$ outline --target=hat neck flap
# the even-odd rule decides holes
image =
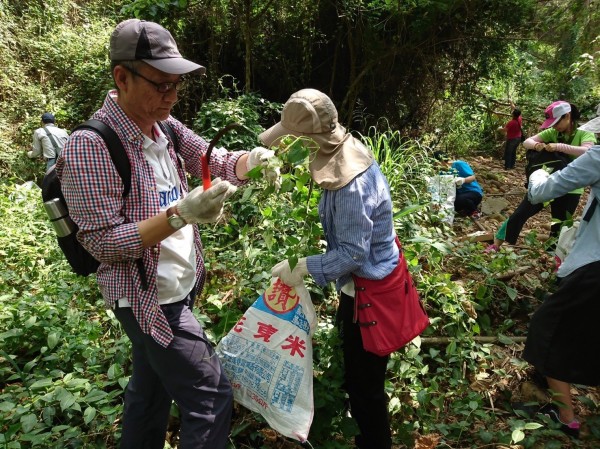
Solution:
[[[310,173],[312,178],[321,188],[329,190],[338,190],[345,186],[358,175],[370,167],[374,160],[373,154],[362,142],[355,138],[350,133],[346,133],[342,139],[337,144],[333,144],[325,142],[318,142],[318,139],[314,139],[319,145],[319,149],[315,151],[311,152],[311,160],[309,166]],[[338,125],[341,130],[345,132],[344,128]]]

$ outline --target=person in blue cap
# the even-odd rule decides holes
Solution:
[[[480,184],[477,182],[475,173],[471,166],[465,161],[458,159],[454,160],[444,153],[440,151],[434,153],[434,158],[438,160],[445,173],[455,175],[456,195],[454,206],[455,211],[461,216],[469,217],[476,219],[480,219],[479,207],[483,198],[483,190]]]
[[[28,157],[35,158],[43,156],[46,161],[46,170],[50,169],[55,163],[57,158],[65,144],[68,138],[68,134],[66,130],[55,126],[55,118],[53,114],[48,111],[41,115],[42,126],[34,131],[33,136],[32,150],[27,153]]]

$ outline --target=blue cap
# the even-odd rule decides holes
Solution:
[[[55,122],[55,118],[53,114],[48,112],[45,113],[41,115],[43,116],[41,118],[43,123],[53,123]]]

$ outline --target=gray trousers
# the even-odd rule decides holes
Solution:
[[[226,447],[230,426],[233,397],[232,388],[211,345],[207,340],[202,327],[192,313],[190,297],[182,301],[161,307],[174,334],[174,340],[165,348],[156,343],[150,335],[143,333],[130,308],[116,308],[114,312],[132,343],[133,361],[133,371],[125,392],[125,402],[123,418],[121,444],[121,449],[163,449],[165,440],[171,402],[175,401],[179,408],[181,425],[179,449],[222,449]]]
[[[48,158],[50,159],[46,159],[46,171],[48,171],[51,167],[55,165],[56,161],[56,158]]]

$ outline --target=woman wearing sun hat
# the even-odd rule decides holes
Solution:
[[[355,286],[355,276],[382,283],[395,271],[401,257],[394,228],[390,188],[371,152],[362,142],[351,135],[339,122],[336,108],[328,96],[316,89],[302,89],[291,96],[284,106],[281,121],[260,135],[260,140],[267,146],[277,145],[284,136],[304,137],[312,143],[309,171],[313,180],[322,190],[319,206],[319,213],[327,244],[326,253],[300,258],[293,270],[286,259],[273,267],[271,276],[278,277],[287,285],[294,285],[310,274],[318,285],[323,286],[334,280],[340,299],[336,320],[340,331],[344,364],[344,387],[349,397],[351,414],[358,424],[360,434],[354,437],[357,449],[391,449],[392,444],[385,387],[385,380],[389,355],[382,356],[366,350],[361,334],[361,324],[355,316],[355,290],[365,290]]]
[[[555,101],[545,109],[545,120],[541,126],[542,131],[534,136],[525,140],[523,146],[528,150],[543,151],[563,153],[572,160],[586,152],[596,141],[593,133],[579,129],[576,122],[580,117],[580,113],[576,106],[564,101]],[[504,241],[515,245],[520,233],[527,220],[542,210],[544,206],[543,204],[531,204],[526,194],[521,203],[508,219],[501,225],[494,238],[494,243],[486,248],[486,252],[497,251]],[[555,199],[550,203],[552,217],[554,222],[551,227],[550,236],[558,236],[562,222],[575,212],[583,189],[577,189]]]

